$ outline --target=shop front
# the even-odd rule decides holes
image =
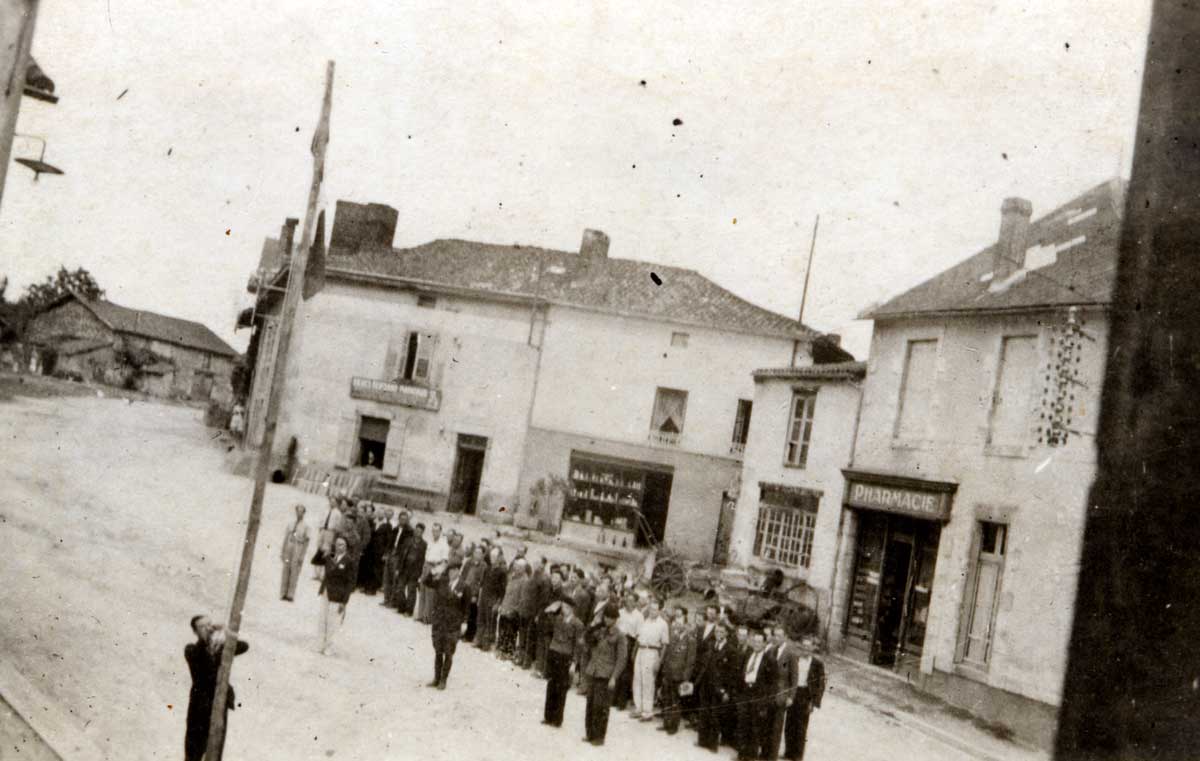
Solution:
[[[853,567],[844,623],[846,654],[883,667],[900,670],[917,667],[922,654],[934,582],[934,575],[942,526],[949,520],[956,484],[880,473],[844,470],[846,481],[844,507],[854,513],[857,527],[853,547]]]
[[[569,487],[564,504],[560,533],[562,537],[628,550],[647,547],[663,542],[674,470],[668,466],[609,457],[585,452],[573,451],[570,458]]]

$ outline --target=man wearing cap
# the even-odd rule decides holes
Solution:
[[[547,685],[543,723],[555,727],[561,727],[566,697],[570,687],[570,670],[584,633],[584,626],[575,614],[573,607],[565,601],[555,601],[544,611],[550,619],[553,627],[547,654]]]
[[[603,624],[594,631],[594,641],[585,671],[588,681],[586,709],[586,736],[583,740],[597,746],[603,745],[606,736],[610,707],[618,676],[624,669],[628,654],[628,645],[625,637],[616,627],[619,611],[610,605],[603,610]]]
[[[670,625],[670,639],[662,654],[660,672],[662,676],[662,696],[664,723],[659,729],[673,735],[678,731],[681,715],[681,702],[680,689],[683,684],[691,682],[697,654],[697,643],[694,629],[689,626],[688,621],[687,609],[681,606],[676,606]]]
[[[445,689],[463,622],[463,583],[460,572],[461,567],[458,563],[440,559],[430,568],[428,588],[431,592],[431,634],[434,651],[434,679],[427,686]]]

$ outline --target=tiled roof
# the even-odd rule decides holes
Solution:
[[[797,322],[746,301],[692,270],[626,259],[584,256],[578,253],[515,245],[499,245],[445,238],[408,249],[367,248],[354,253],[333,249],[326,268],[330,278],[348,274],[390,277],[420,285],[461,289],[524,299],[538,299],[562,305],[751,334],[799,338],[818,338],[822,334]]]
[[[847,361],[828,364],[816,364],[809,366],[759,369],[753,372],[754,381],[760,381],[773,379],[780,380],[830,380],[859,379],[863,378],[866,372],[866,362]]]
[[[117,332],[128,333],[225,356],[236,356],[237,352],[205,326],[197,322],[167,316],[147,311],[128,308],[103,300],[90,300],[79,298],[80,302],[86,306],[101,320]]]
[[[1125,185],[1123,181],[1114,179],[1097,186],[1031,223],[1028,235],[1029,249],[1026,254],[1026,268],[1006,288],[992,288],[993,245],[908,291],[862,314],[862,319],[879,319],[921,314],[1019,310],[1049,306],[1108,304],[1111,300],[1115,276]]]

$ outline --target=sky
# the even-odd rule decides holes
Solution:
[[[1011,195],[1032,200],[1035,218],[1108,178],[1128,175],[1149,18],[1149,0],[975,2],[809,0],[805,2],[461,2],[416,4],[408,0],[246,0],[144,4],[121,0],[43,0],[33,43],[35,57],[57,85],[58,105],[24,99],[17,132],[47,138],[46,159],[67,173],[38,180],[20,165],[10,169],[0,214],[0,274],[10,277],[10,296],[63,266],[89,268],[114,302],[201,321],[241,350],[249,334],[233,331],[236,312],[251,301],[244,287],[266,236],[276,236],[284,218],[304,213],[311,173],[309,146],[320,107],[326,59],[337,61],[324,201],[381,202],[399,209],[397,247],[451,237],[577,250],[584,227],[599,228],[612,236],[610,255],[692,268],[754,303],[796,317],[814,222],[821,215],[804,322],[844,336],[847,349],[864,358],[871,328],[856,315],[991,244],[998,230],[1000,202]],[[37,155],[38,144],[18,137],[13,156]]]

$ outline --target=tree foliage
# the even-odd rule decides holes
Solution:
[[[87,269],[81,267],[69,271],[65,266],[61,266],[55,275],[47,276],[43,282],[29,285],[19,303],[30,313],[35,313],[70,291],[90,300],[102,298],[105,292]]]

